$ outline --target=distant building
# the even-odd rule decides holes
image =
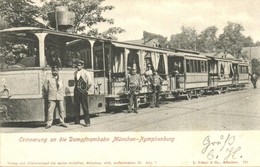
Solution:
[[[244,47],[242,50],[242,54],[246,56],[248,59],[252,60],[254,58],[258,60],[260,60],[260,46],[255,46],[257,47]]]
[[[125,42],[136,44],[148,46],[153,47],[157,47],[161,48],[163,44],[161,44],[159,39],[163,39],[167,40],[168,39],[160,35],[151,33],[144,31],[143,33],[143,37],[142,39],[134,40],[130,40]]]
[[[230,54],[226,54],[223,52],[213,52],[211,53],[202,53],[202,55],[203,55],[216,58],[223,58],[231,60],[237,59],[232,55]]]

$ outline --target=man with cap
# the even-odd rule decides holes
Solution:
[[[161,85],[163,81],[163,80],[160,76],[159,74],[158,76],[158,72],[159,71],[155,70],[151,79],[152,91],[153,92],[152,95],[152,101],[150,105],[151,108],[153,108],[155,104],[155,107],[159,107],[159,96],[161,89]]]
[[[60,126],[67,127],[67,126],[64,121],[64,106],[63,102],[64,96],[64,91],[63,82],[60,76],[59,75],[59,69],[57,66],[53,66],[52,69],[52,76],[46,78],[45,82],[44,83],[44,89],[46,94],[45,94],[48,99],[49,104],[48,105],[48,109],[47,124],[46,129],[51,128],[53,121],[53,117],[56,106],[58,107],[59,113]]]
[[[75,118],[75,124],[80,124],[80,104],[81,104],[83,109],[84,115],[85,127],[90,126],[90,120],[88,104],[88,91],[91,86],[92,86],[93,82],[91,78],[91,77],[87,71],[83,69],[84,63],[82,60],[78,60],[77,63],[77,69],[74,74],[75,85],[74,90],[74,100]]]
[[[131,73],[128,77],[127,75],[128,94],[129,92],[128,97],[129,95],[128,113],[132,112],[137,113],[137,96],[140,89],[142,88],[140,75],[135,72],[137,72],[136,65],[134,64],[131,70]]]

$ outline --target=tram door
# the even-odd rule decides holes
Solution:
[[[170,80],[170,85],[171,91],[175,90],[176,89],[183,89],[184,87],[184,65],[183,67],[184,58],[182,57],[174,56],[170,56],[168,59],[168,65]]]

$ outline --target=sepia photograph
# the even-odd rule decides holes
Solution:
[[[258,80],[260,73],[260,21],[259,0],[108,0],[0,0],[0,166],[155,166],[259,166],[260,160],[255,156],[260,154],[260,147],[258,143],[260,136],[260,84]]]

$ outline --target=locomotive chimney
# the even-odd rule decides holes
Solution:
[[[50,26],[56,29],[57,30],[61,31],[65,31],[73,26],[75,17],[75,13],[68,11],[68,7],[66,6],[58,6],[56,7],[55,8],[55,12],[48,13],[48,17],[50,22]]]

